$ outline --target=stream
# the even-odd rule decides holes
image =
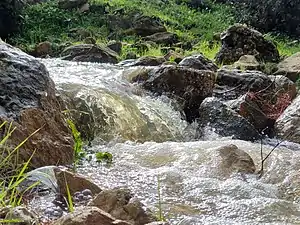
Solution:
[[[113,155],[113,165],[108,167],[96,162],[95,157],[90,161],[86,161],[78,168],[78,172],[90,178],[102,188],[127,187],[148,207],[157,214],[160,202],[164,218],[173,225],[228,224],[300,224],[300,155],[299,146],[293,143],[280,145],[266,161],[264,174],[260,180],[257,175],[228,174],[217,166],[217,148],[229,144],[234,144],[246,152],[252,157],[258,169],[260,166],[260,144],[237,140],[227,137],[219,137],[210,129],[202,140],[194,140],[195,130],[194,125],[189,125],[181,118],[181,114],[176,108],[176,104],[166,97],[154,97],[128,81],[133,72],[137,68],[127,67],[121,67],[105,64],[83,63],[72,62],[55,59],[43,59],[42,61],[46,66],[59,91],[66,93],[73,98],[81,98],[93,113],[98,120],[94,120],[95,132],[95,139],[88,148],[89,152],[107,151]],[[263,144],[263,151],[266,156],[276,141],[272,140]],[[158,186],[162,197],[158,198]]]

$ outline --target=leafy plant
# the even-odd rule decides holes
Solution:
[[[107,152],[98,152],[96,153],[95,154],[97,163],[98,162],[104,162],[108,164],[111,164],[112,163],[113,157],[111,153]]]
[[[73,170],[75,171],[77,167],[79,161],[86,156],[86,154],[83,150],[82,148],[83,144],[80,133],[77,129],[74,123],[71,119],[68,119],[66,120],[70,128],[74,138],[74,155],[73,166]]]

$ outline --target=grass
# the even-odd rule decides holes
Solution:
[[[11,151],[7,142],[11,136],[15,129],[16,128],[12,128],[12,123],[8,124],[7,122],[3,122],[0,126],[0,130],[6,130],[5,134],[0,141],[0,152],[1,154],[0,171],[1,180],[0,185],[0,207],[10,206],[15,207],[22,203],[23,195],[39,183],[40,182],[36,182],[21,192],[18,187],[25,180],[27,176],[26,172],[29,167],[29,164],[34,154],[34,152],[31,156],[27,161],[23,163],[19,162],[19,153],[18,155],[19,150],[26,141],[36,133],[40,130],[39,129],[34,132],[23,141],[14,148]]]

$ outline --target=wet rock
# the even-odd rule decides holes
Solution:
[[[109,213],[117,219],[124,220],[131,223],[135,225],[143,225],[152,222],[156,220],[152,213],[143,209],[143,204],[133,197],[133,196],[128,189],[123,189],[115,188],[117,189],[107,190],[103,191],[96,196],[89,204],[89,206],[95,206]]]
[[[203,135],[204,131],[207,127],[214,129],[215,133],[216,133],[222,136],[231,136],[236,139],[251,141],[261,138],[259,134],[253,125],[249,123],[246,119],[233,110],[225,104],[219,99],[212,97],[205,99],[201,104],[199,110],[199,118],[196,120],[198,124],[197,133],[198,131],[197,138],[199,138]]]
[[[221,68],[221,69],[217,71],[217,77],[216,81],[217,85],[214,91],[214,96],[219,97],[223,99],[235,99],[248,92],[257,92],[268,88],[272,88],[274,84],[270,78],[265,74],[261,72],[257,71],[249,71],[233,70]]]
[[[23,141],[36,131],[39,131],[31,137],[21,147],[18,152],[21,161],[23,160],[27,161],[35,149],[36,150],[31,161],[31,166],[38,167],[47,165],[64,164],[70,164],[73,159],[73,138],[61,112],[62,110],[56,95],[54,83],[51,79],[44,65],[34,58],[3,42],[0,43],[0,124],[4,121],[13,121],[12,127],[17,127],[9,139],[7,144],[12,147],[17,145]],[[8,129],[9,123],[6,128]]]
[[[39,43],[35,48],[34,53],[35,58],[36,57],[44,57],[48,55],[51,55],[52,51],[52,44],[49,42],[47,41]]]
[[[131,62],[130,66],[158,66],[165,62],[166,61],[164,57],[147,56],[143,56],[136,60],[132,63]]]
[[[244,55],[240,57],[238,61],[233,64],[234,68],[242,70],[261,70],[262,68],[262,67],[255,57],[256,56],[250,55]]]
[[[238,148],[236,145],[231,144],[229,145],[223,146],[217,149],[217,153],[218,151],[220,158],[221,156],[221,161],[219,165],[219,167],[222,171],[222,172],[226,174],[230,174],[234,172],[249,173],[251,174],[255,172],[256,168],[253,159],[244,151]]]
[[[18,225],[28,225],[37,224],[38,222],[38,220],[34,214],[29,211],[25,207],[21,206],[16,206],[18,207],[14,207],[10,208],[5,217],[5,220],[18,220],[21,222],[16,222],[6,223],[9,225],[13,225],[11,224]]]
[[[278,69],[275,73],[275,75],[283,75],[287,77],[294,82],[295,82],[299,79],[300,75],[300,52],[298,52],[287,58],[282,61],[277,65]]]
[[[70,9],[79,8],[88,2],[88,0],[59,0],[58,5],[59,8],[64,9]]]
[[[106,212],[96,207],[80,207],[75,209],[75,211],[64,216],[54,222],[53,225],[113,225],[117,224],[122,225],[130,225],[130,224],[124,221],[119,221]]]
[[[144,37],[143,39],[146,41],[151,41],[157,44],[164,45],[170,45],[174,44],[178,42],[178,35],[170,32],[159,32],[161,33],[157,33]]]
[[[227,30],[221,34],[221,38],[222,46],[219,52],[217,53],[216,58],[217,63],[222,64],[231,64],[237,61],[241,56],[246,55],[251,55],[255,56],[257,60],[267,62],[278,62],[280,58],[279,57],[279,53],[274,44],[270,41],[265,39],[262,34],[255,30],[251,29],[243,25],[237,24],[232,26]]]
[[[281,93],[283,94],[287,93],[290,97],[290,99],[294,99],[296,97],[297,93],[297,88],[295,83],[285,76],[279,75],[269,75],[268,77],[274,82],[275,86],[275,92],[277,93]]]
[[[205,70],[197,70],[189,68],[177,66],[162,66],[150,71],[149,75],[149,79],[142,84],[145,89],[153,92],[160,95],[165,94],[182,101],[183,99],[183,109],[186,115],[187,120],[190,122],[199,116],[198,109],[203,99],[207,97],[212,95],[214,85],[215,77],[215,73]]]
[[[216,72],[218,69],[217,65],[215,64],[210,60],[201,54],[197,55],[195,55],[186,57],[178,64],[181,66],[183,66],[200,70],[208,70]]]
[[[109,48],[120,55],[122,50],[122,43],[117,41],[109,41],[108,45],[106,46]]]
[[[74,61],[89,62],[106,63],[110,63],[114,64],[118,62],[118,58],[116,53],[115,52],[108,48],[103,47],[91,44],[81,44],[77,45],[68,47],[61,53],[62,59]]]
[[[284,111],[280,117],[276,120],[275,127],[276,129],[276,133],[279,137],[292,142],[300,143],[300,116],[299,118],[300,112],[300,96],[297,96],[292,102]]]
[[[133,20],[132,28],[132,32],[143,37],[151,35],[157,33],[161,32],[165,32],[167,31],[166,29],[160,20],[157,18],[145,16],[135,16],[135,18]]]
[[[80,192],[84,190],[89,189],[93,195],[100,193],[102,191],[100,187],[87,179],[87,178],[84,177],[66,170],[58,169],[60,168],[55,168],[54,170],[57,181],[57,184],[61,194],[64,196],[67,196],[66,182],[68,184],[69,190],[71,195],[73,195],[77,192]]]

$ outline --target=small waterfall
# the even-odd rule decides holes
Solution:
[[[181,114],[176,108],[176,104],[166,97],[154,97],[127,80],[137,68],[125,68],[104,64],[82,63],[63,61],[57,59],[43,60],[69,109],[75,109],[78,113],[74,115],[78,124],[85,135],[96,140],[89,149],[91,153],[91,160],[80,167],[77,171],[92,179],[103,188],[121,187],[125,186],[130,188],[136,196],[154,211],[157,211],[158,198],[157,191],[158,176],[160,180],[163,212],[166,219],[172,224],[188,225],[213,224],[273,224],[300,224],[300,181],[299,177],[300,161],[300,151],[295,151],[299,146],[291,148],[287,145],[282,145],[277,148],[266,162],[264,176],[259,180],[255,174],[243,176],[237,173],[226,175],[218,166],[216,148],[230,144],[234,144],[249,154],[255,162],[257,168],[260,168],[260,144],[237,140],[233,140],[229,137],[220,137],[209,130],[204,140],[192,141],[194,128],[181,119]],[[106,167],[96,162],[93,152],[107,151],[113,154],[114,162],[111,167]],[[263,145],[263,154],[266,155],[278,141],[270,140]]]

